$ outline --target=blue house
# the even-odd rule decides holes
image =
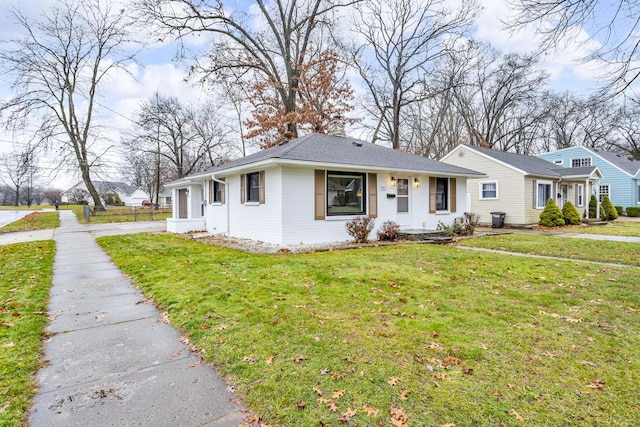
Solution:
[[[640,206],[640,161],[631,161],[622,155],[612,152],[581,146],[576,146],[547,153],[539,154],[538,157],[553,163],[558,166],[569,168],[575,168],[589,166],[596,166],[601,170],[603,177],[594,188],[595,194],[601,202],[604,196],[608,194],[614,206],[622,206],[623,208]]]

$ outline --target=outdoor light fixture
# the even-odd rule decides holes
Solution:
[[[420,188],[420,182],[419,178],[415,177],[414,180],[414,184],[415,188]]]
[[[396,178],[393,176],[391,176],[390,179],[390,185],[391,187],[395,187],[396,185]]]

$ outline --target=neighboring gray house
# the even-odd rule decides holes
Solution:
[[[553,198],[560,208],[569,200],[574,204],[580,214],[588,217],[588,205],[590,196],[597,188],[597,182],[603,177],[597,166],[566,169],[536,157],[466,145],[460,145],[445,156],[442,162],[483,172],[487,176],[480,178],[470,178],[467,185],[469,210],[480,215],[480,221],[487,224],[492,222],[492,212],[505,212],[505,224],[517,226],[535,224],[539,222],[539,216],[549,199]]]
[[[349,240],[344,224],[355,217],[365,215],[376,218],[376,230],[386,220],[393,220],[405,229],[436,229],[439,222],[450,224],[464,212],[467,189],[466,183],[468,177],[482,177],[481,173],[351,138],[321,134],[311,134],[273,147],[191,176],[170,183],[165,186],[173,190],[173,218],[168,219],[167,231],[181,233],[198,230],[240,238],[246,238],[284,245],[304,243],[313,244]]]

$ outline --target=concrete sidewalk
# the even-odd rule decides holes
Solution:
[[[80,225],[72,211],[60,211],[61,226],[54,233],[56,249],[53,283],[49,305],[50,324],[47,329],[51,336],[46,342],[44,359],[49,363],[37,374],[38,392],[29,418],[31,427],[50,426],[236,426],[243,422],[243,407],[231,402],[235,396],[212,367],[200,364],[200,359],[181,342],[179,333],[169,325],[162,322],[160,314],[113,264],[94,240],[87,225]]]

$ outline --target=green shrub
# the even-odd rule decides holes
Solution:
[[[627,215],[630,217],[640,217],[640,207],[627,207],[626,210]]]
[[[590,199],[589,206],[589,217],[590,219],[594,219],[598,217],[597,213],[598,205],[597,198],[593,194]]]
[[[540,216],[539,224],[545,226],[552,227],[565,225],[562,212],[556,204],[553,199],[549,199],[547,203]]]
[[[106,199],[106,204],[109,205],[114,205],[114,199],[112,195],[108,195]]]
[[[601,220],[607,220],[607,214],[603,205],[601,203],[599,211],[599,216]]]
[[[568,202],[563,205],[562,212],[563,217],[565,224],[572,225],[577,225],[581,224],[581,219],[580,215],[573,204],[570,202]]]
[[[618,218],[618,214],[617,211],[613,205],[608,195],[605,195],[602,200],[601,205],[603,208],[605,213],[605,217],[602,218],[610,221]]]
[[[121,198],[116,194],[114,202],[114,205],[119,206],[124,206],[124,202],[122,202]]]
[[[618,216],[621,216],[623,214],[623,210],[624,210],[622,206],[614,206],[617,212]]]
[[[374,226],[375,220],[368,216],[358,216],[354,218],[345,224],[348,234],[354,238],[355,243],[364,243],[368,242],[368,237]]]

